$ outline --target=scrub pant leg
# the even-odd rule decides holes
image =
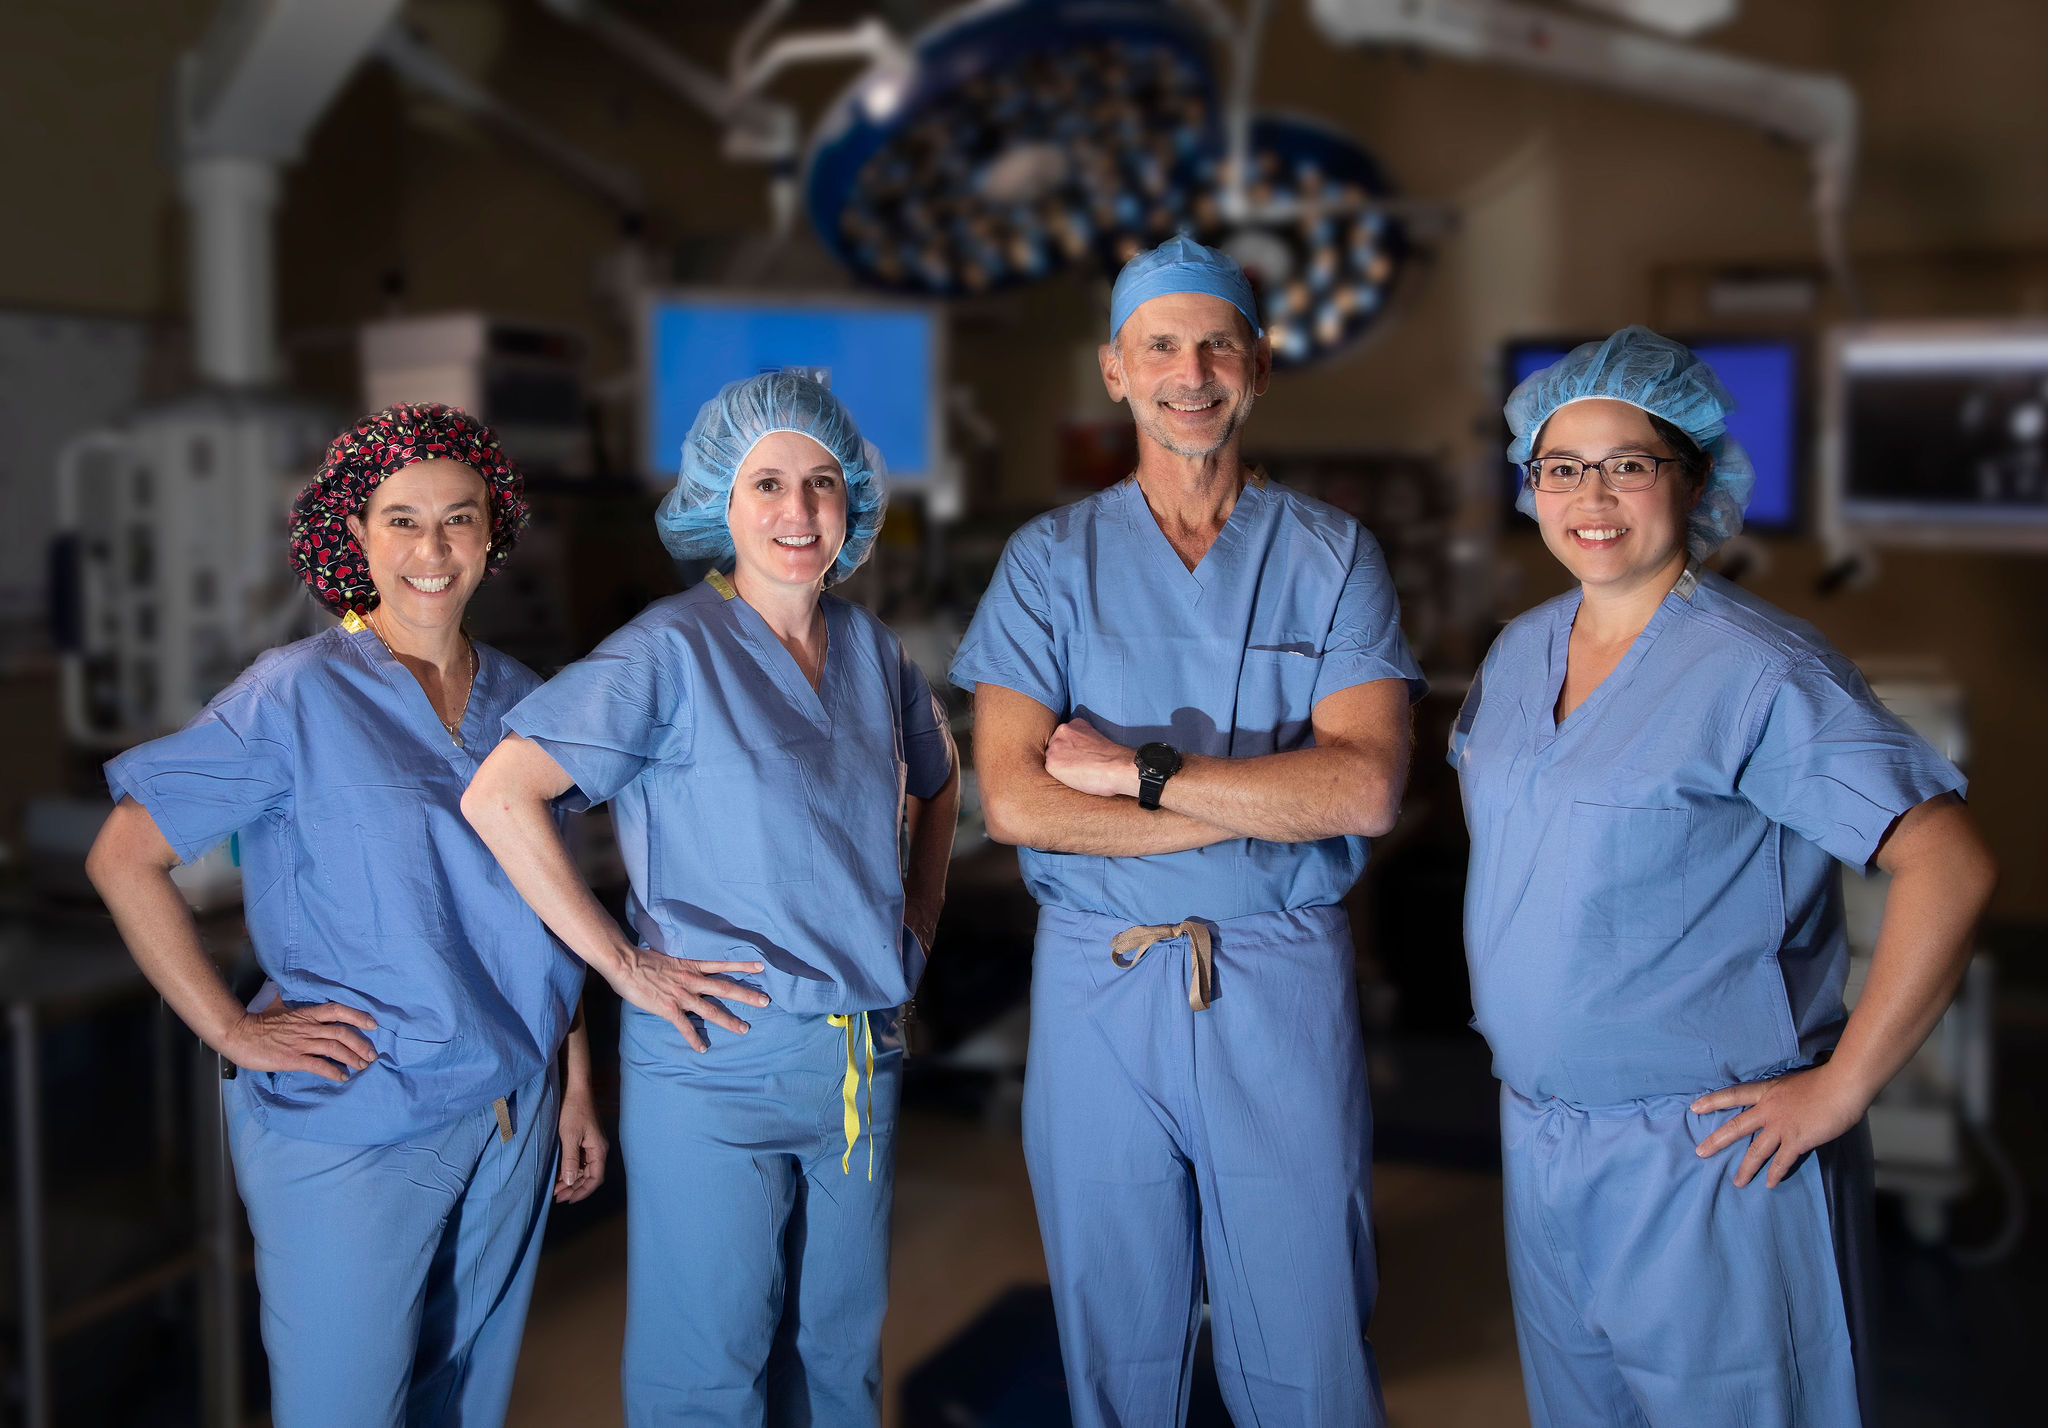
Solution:
[[[874,1038],[874,1078],[867,1082],[865,1042],[858,1041],[860,1140],[848,1156],[844,1102],[849,1037],[825,1017],[749,1008],[750,1031],[741,1037],[706,1025],[707,1053],[692,1052],[669,1023],[628,1006],[623,1012],[621,1138],[628,1185],[628,1307],[622,1381],[626,1423],[638,1428],[871,1428],[879,1422],[881,1329],[885,1312],[896,1117],[902,1056],[894,1011],[866,1013]]]
[[[483,1106],[445,1127],[390,1145],[362,1147],[309,1141],[267,1129],[255,1119],[240,1081],[224,1086],[233,1163],[255,1242],[262,1336],[270,1366],[276,1428],[374,1428],[378,1425],[499,1425],[506,1415],[558,1161],[558,1090],[552,1065],[506,1099],[515,1135],[503,1142],[494,1108]]]
[[[1034,965],[1031,1040],[1025,1099],[1025,1147],[1050,1271],[1076,1428],[1177,1428],[1185,1421],[1205,1278],[1219,1384],[1236,1423],[1271,1428],[1384,1423],[1376,1365],[1366,1333],[1378,1286],[1370,1219],[1370,1114],[1348,927],[1340,910],[1323,908],[1214,923],[1214,997],[1208,1010],[1193,1012],[1187,1000],[1191,952],[1185,937],[1159,942],[1129,971],[1110,963],[1109,942],[1127,923],[1050,907],[1041,913]]]
[[[1687,1428],[1701,1424],[1740,1424],[1747,1428],[1860,1428],[1858,1368],[1867,1370],[1865,1301],[1871,1273],[1872,1160],[1865,1125],[1814,1152],[1780,1186],[1767,1189],[1761,1173],[1744,1189],[1732,1184],[1743,1145],[1701,1162],[1695,1146],[1736,1111],[1692,1115],[1683,1095],[1594,1108],[1531,1101],[1504,1087],[1502,1101],[1507,1247],[1517,1330],[1533,1428]]]

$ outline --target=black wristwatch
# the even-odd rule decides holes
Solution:
[[[1136,750],[1135,762],[1140,775],[1139,806],[1155,812],[1160,806],[1160,798],[1165,782],[1181,769],[1183,761],[1180,752],[1172,746],[1163,742],[1148,742]]]

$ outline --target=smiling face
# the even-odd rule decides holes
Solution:
[[[1265,391],[1271,367],[1270,349],[1263,339],[1255,339],[1247,319],[1228,301],[1208,294],[1186,293],[1153,297],[1133,311],[1111,343],[1103,345],[1098,355],[1105,384],[1114,400],[1129,400],[1141,437],[1182,458],[1203,458],[1225,447],[1241,430],[1257,396]]]
[[[405,467],[378,484],[359,515],[349,517],[349,528],[364,552],[371,580],[379,596],[378,619],[422,632],[441,631],[459,625],[465,606],[483,577],[488,557],[490,522],[487,485],[473,468],[453,460],[435,459]]]
[[[733,487],[727,517],[737,558],[737,572],[747,580],[819,588],[838,557],[846,535],[847,499],[841,465],[819,442],[803,434],[785,431],[767,434],[747,453]]]
[[[1657,576],[1686,556],[1687,517],[1701,492],[1689,484],[1676,463],[1661,465],[1655,483],[1645,490],[1614,492],[1596,472],[1588,471],[1575,491],[1534,493],[1537,519],[1546,545],[1583,585],[1628,585]],[[1610,399],[1586,399],[1559,408],[1541,429],[1534,453],[1537,457],[1567,457],[1589,462],[1632,453],[1667,458],[1678,455],[1656,434],[1644,410]]]

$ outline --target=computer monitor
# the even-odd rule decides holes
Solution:
[[[884,457],[891,486],[929,482],[943,462],[943,419],[944,329],[939,308],[929,304],[864,300],[854,296],[749,295],[707,290],[669,290],[652,293],[645,302],[641,337],[642,413],[640,458],[644,474],[653,482],[673,481],[683,441],[702,404],[729,381],[784,368],[822,369],[831,387]]]
[[[1837,552],[1862,544],[2021,550],[2048,550],[2048,323],[2037,320],[1857,324],[1834,329],[1827,341],[1823,384],[1822,515],[1824,534]]]
[[[1727,420],[1730,433],[1746,449],[1756,472],[1756,484],[1745,518],[1745,529],[1768,534],[1792,534],[1800,529],[1804,512],[1801,488],[1802,369],[1800,345],[1795,339],[1710,337],[1687,342],[1727,388],[1737,404]],[[1530,339],[1508,343],[1504,361],[1505,390],[1566,355],[1580,341],[1561,339]],[[1523,477],[1521,471],[1509,465],[1506,477],[1510,512]]]

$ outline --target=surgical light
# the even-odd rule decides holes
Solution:
[[[1215,88],[1204,35],[1174,7],[1134,0],[1010,0],[942,22],[914,43],[912,69],[864,75],[827,115],[805,173],[809,208],[818,233],[844,264],[871,286],[936,296],[960,296],[1020,285],[1082,262],[1113,269],[1132,254],[1192,225],[1197,198],[1215,186],[1220,149]]]

